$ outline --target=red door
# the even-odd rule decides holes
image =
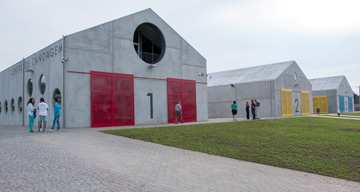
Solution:
[[[175,106],[177,103],[177,101],[181,101],[182,111],[182,117],[185,123],[186,122],[195,122],[197,121],[196,98],[196,82],[192,80],[172,79],[168,78],[167,80],[168,112],[168,122],[170,123],[174,123],[175,121]]]
[[[91,71],[91,126],[94,127],[122,126],[125,125],[134,125],[134,94],[133,79],[133,75],[117,74],[112,73],[96,72]]]

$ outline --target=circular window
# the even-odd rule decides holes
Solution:
[[[19,97],[18,102],[18,106],[20,114],[23,110],[23,102],[22,97]]]
[[[59,100],[57,102],[60,106],[61,102],[61,95],[60,90],[56,88],[53,93],[53,97],[51,98]]]
[[[41,75],[39,80],[39,84],[40,92],[43,96],[44,95],[46,87],[46,80],[44,75]]]
[[[135,31],[133,39],[134,47],[137,54],[143,61],[150,64],[154,64],[160,61],[162,58],[164,54],[165,50],[165,41],[163,36],[161,32],[155,25],[148,23],[144,23],[140,25],[139,25]]]
[[[27,92],[31,98],[33,91],[33,84],[31,79],[29,79],[27,83]]]
[[[15,110],[15,103],[14,99],[11,99],[11,111],[14,112]]]
[[[5,112],[7,113],[8,111],[8,103],[6,99],[4,103]]]

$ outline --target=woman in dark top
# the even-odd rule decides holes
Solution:
[[[250,109],[249,101],[246,101],[246,109],[245,107],[246,111],[246,116],[248,120],[249,118],[249,107]]]
[[[256,119],[256,114],[255,113],[256,109],[256,105],[254,101],[252,99],[251,101],[252,115],[253,119]]]
[[[237,106],[236,101],[233,101],[233,104],[231,105],[233,117],[233,121],[237,121]]]

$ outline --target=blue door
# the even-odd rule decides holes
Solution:
[[[353,112],[353,101],[351,96],[348,96],[348,100],[349,112]]]
[[[345,111],[345,107],[344,96],[340,95],[339,94],[339,99],[340,113],[344,113]]]

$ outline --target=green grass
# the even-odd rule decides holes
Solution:
[[[223,123],[203,124],[180,126],[111,130],[101,131],[103,132],[170,146],[221,156],[242,160],[313,173],[350,180],[360,182],[360,122],[351,120],[335,119],[308,117],[302,117],[300,118],[288,118],[272,120],[250,121],[243,121]]]
[[[360,118],[360,113],[356,112],[357,113],[345,113],[340,115],[344,115],[347,116],[345,115],[354,116],[359,116]]]
[[[342,115],[341,113],[339,117],[337,114],[322,114],[321,116],[337,117],[342,118],[350,118],[359,119],[360,117],[360,113],[342,113]]]
[[[320,115],[323,116],[331,117],[342,118],[350,118],[359,119],[360,117],[360,116],[356,116],[355,114],[355,116],[342,114],[340,116],[334,115],[324,114],[326,115]]]

